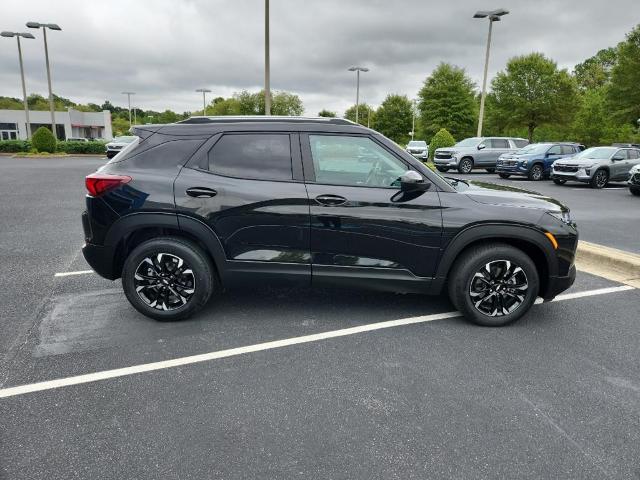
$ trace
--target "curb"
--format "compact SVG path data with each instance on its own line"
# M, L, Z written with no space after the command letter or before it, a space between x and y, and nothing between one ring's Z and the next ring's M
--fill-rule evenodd
M579 241L577 250L576 261L576 266L579 270L594 274L638 288L640 288L640 255L629 252L592 243L583 241Z

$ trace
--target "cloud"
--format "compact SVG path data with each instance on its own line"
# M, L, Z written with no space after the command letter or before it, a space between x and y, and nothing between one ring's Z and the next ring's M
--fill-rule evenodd
M264 69L264 0L111 0L107 2L24 0L3 12L0 29L23 30L25 21L57 22L64 30L48 34L55 93L76 101L100 103L106 99L124 105L123 90L136 91L135 104L146 109L186 111L200 108L200 97L194 90L201 87L211 88L214 96L227 96L237 90L262 88ZM325 108L342 112L355 100L355 75L346 69L355 63L372 69L361 77L361 99L376 106L389 93L416 94L426 76L441 60L464 66L479 86L481 79L488 23L471 17L480 6L476 1L437 2L420 0L271 0L271 88L299 93L310 116ZM568 69L601 49L617 44L634 25L635 0L616 0L614 9L610 3L591 0L537 1L513 0L497 5L512 12L495 25L489 76L502 69L509 57L540 50ZM28 92L47 93L41 33L36 31L37 40L23 40ZM0 95L21 96L16 49L8 39L2 37L0 53Z

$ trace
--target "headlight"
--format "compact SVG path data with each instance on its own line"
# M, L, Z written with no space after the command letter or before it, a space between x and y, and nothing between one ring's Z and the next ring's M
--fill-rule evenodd
M523 160L521 161L520 162L520 166L525 167L527 164L528 163L527 160Z
M559 220L564 223L569 225L573 223L571 217L569 209L562 211L547 211L548 214Z

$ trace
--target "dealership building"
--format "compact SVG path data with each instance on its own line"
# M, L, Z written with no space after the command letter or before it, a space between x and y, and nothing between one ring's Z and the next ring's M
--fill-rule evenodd
M63 140L70 137L81 138L111 140L113 136L112 132L110 111L106 110L99 112L83 112L69 108L68 111L54 111L58 139ZM0 140L27 139L26 116L24 110L0 110ZM51 127L51 118L50 111L28 111L32 134L41 126Z

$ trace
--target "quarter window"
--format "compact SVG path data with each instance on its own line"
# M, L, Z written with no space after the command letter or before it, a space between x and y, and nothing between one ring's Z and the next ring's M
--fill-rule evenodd
M288 134L226 134L220 139L209 152L208 158L209 162L209 170L216 174L240 178L287 181L292 179L292 167L290 138Z
M312 158L317 183L351 186L392 187L399 185L398 178L407 171L407 166L401 161L369 138L365 137L338 135L309 135Z

